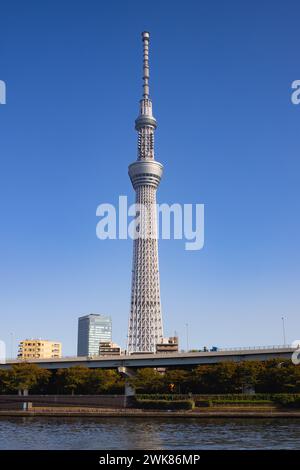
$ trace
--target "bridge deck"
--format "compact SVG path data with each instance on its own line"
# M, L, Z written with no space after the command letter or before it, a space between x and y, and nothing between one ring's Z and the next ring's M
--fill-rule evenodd
M25 362L36 364L43 368L50 369L58 369L81 365L91 368L108 368L129 367L133 368L144 367L190 366L194 366L202 364L210 364L227 361L232 361L236 362L254 360L266 360L276 358L290 359L294 350L292 347L265 347L267 348L238 349L201 352L168 353L152 354L138 354L115 356L72 357L64 357L57 359L41 359L29 360ZM15 360L7 360L5 364L0 364L0 368L9 368L11 365L20 363L24 361Z

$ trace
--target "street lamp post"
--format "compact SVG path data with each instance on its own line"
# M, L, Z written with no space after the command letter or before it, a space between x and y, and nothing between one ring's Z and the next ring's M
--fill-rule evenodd
M10 336L10 356L12 360L13 358L13 334L11 331Z

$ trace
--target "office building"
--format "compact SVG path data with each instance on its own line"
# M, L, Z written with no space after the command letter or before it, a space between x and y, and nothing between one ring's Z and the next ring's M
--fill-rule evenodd
M88 314L90 315L83 316L78 319L78 333L77 356L92 356L99 355L99 348L100 342L111 342L112 338L112 321L110 316L99 314Z

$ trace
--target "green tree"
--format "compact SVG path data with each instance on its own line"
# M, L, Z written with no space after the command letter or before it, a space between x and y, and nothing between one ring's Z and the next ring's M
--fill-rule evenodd
M237 392L237 385L235 380L236 364L232 362L224 362L219 364L198 366L192 373L193 387L195 392L202 393L212 393L216 394L233 393Z
M88 394L95 394L118 393L124 393L124 385L125 381L116 370L90 369L88 374L87 379L84 385L84 392Z
M247 386L251 386L255 389L259 379L259 376L264 368L263 362L257 361L244 361L237 364L236 367L234 377L234 381L237 391L243 392Z
M82 392L87 381L88 381L89 371L88 367L80 366L75 366L69 368L63 369L59 369L57 372L56 377L58 390L73 394Z
M0 370L0 394L3 394L11 392L9 376L10 374L9 370L5 369L7 370Z
M39 385L44 385L48 383L49 378L51 374L48 370L40 368L35 364L23 363L13 365L11 369L9 369L6 379L7 389L18 391L28 391Z
M136 375L128 379L129 384L139 393L154 393L163 392L165 383L163 375L156 370L152 368L145 368L141 369L138 369Z
M171 388L173 393L186 393L192 390L190 388L189 386L190 382L190 374L188 371L179 369L170 369L168 370L167 370L164 376L164 380L166 389L166 392L169 392ZM170 387L171 384L174 384L174 387Z
M278 393L293 392L295 393L300 392L300 370L299 366L294 365L291 361L287 360L274 359L265 362L264 366L261 370L258 379L257 391L264 393Z

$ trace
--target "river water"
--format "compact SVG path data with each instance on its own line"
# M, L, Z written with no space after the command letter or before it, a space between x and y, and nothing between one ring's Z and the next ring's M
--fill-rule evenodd
M0 418L0 449L94 449L98 450L115 449L144 449L148 450L179 449L300 449L300 420L294 419L196 419L147 418L20 418Z

